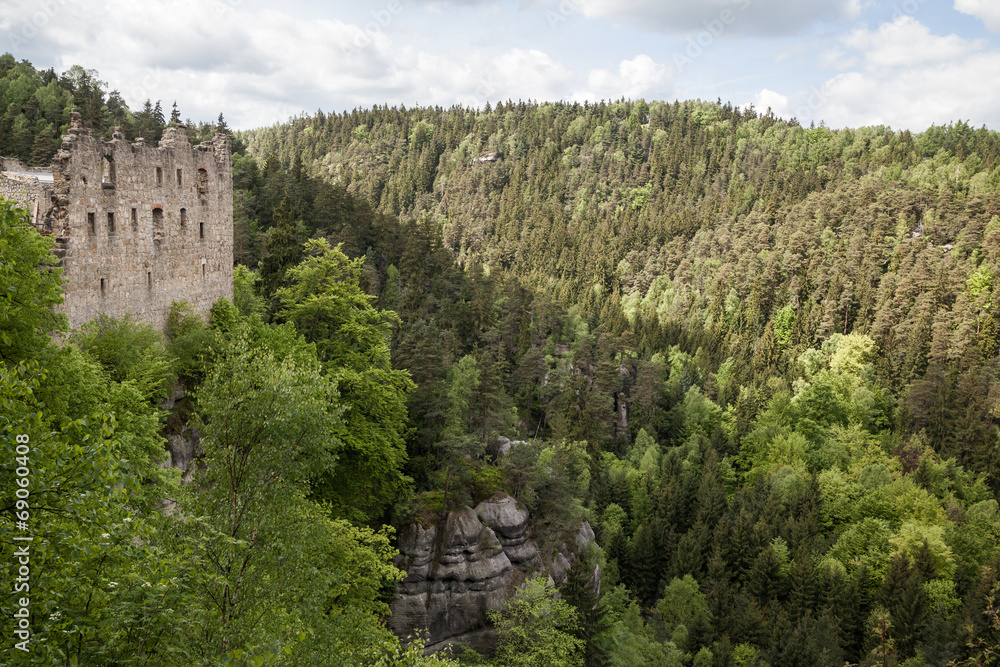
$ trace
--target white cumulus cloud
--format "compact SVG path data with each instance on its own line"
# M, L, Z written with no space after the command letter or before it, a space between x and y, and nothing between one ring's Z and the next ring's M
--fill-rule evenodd
M981 20L990 31L996 32L1000 32L1000 4L995 0L955 0L954 7L957 11L973 16Z
M618 99L622 97L633 99L648 97L660 98L665 96L671 80L670 72L666 66L656 62L649 55L641 54L630 60L622 60L616 70L604 69L591 70L587 78L587 90L575 94L574 98L581 100Z
M378 25L367 16L355 23L305 15L289 7L257 4L252 0L162 0L140 3L112 0L96 6L53 0L40 21L38 0L9 0L0 4L0 43L13 40L11 51L30 60L53 63L62 71L77 63L96 70L112 89L118 88L132 108L140 107L145 99L162 100L165 110L177 99L183 118L213 120L223 110L231 126L244 128L272 124L302 112L339 110L375 104L482 105L508 99L566 99L583 84L579 75L540 49L500 47L492 51L456 46L447 40L415 46L402 31L392 31L396 15Z
M754 106L759 113L765 113L769 108L775 116L788 119L794 116L788 97L780 94L772 90L765 88L755 95Z
M991 49L987 41L951 35L937 35L913 17L903 16L876 29L858 28L841 39L841 47L856 60L857 65L827 81L794 109L799 120L824 120L834 127L882 124L922 131L930 125L969 119L974 125L983 123L996 126L1000 121L1000 50Z

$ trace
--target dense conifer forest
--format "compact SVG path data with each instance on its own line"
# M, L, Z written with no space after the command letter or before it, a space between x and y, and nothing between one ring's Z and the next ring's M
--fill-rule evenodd
M997 257L1000 244L1000 134L959 122L914 134L883 127L831 130L721 103L620 101L588 104L505 102L485 109L385 108L306 116L236 135L234 160L236 284L233 302L220 301L207 324L177 305L165 337L134 322L102 319L57 341L47 336L61 325L47 310L59 295L54 273L28 270L46 261L47 245L5 208L0 282L9 307L0 318L4 434L38 431L51 494L49 547L39 555L48 617L39 626L54 664L251 664L431 664L416 644L404 649L379 623L399 573L392 565L392 526L438 523L447 512L505 491L528 507L543 551L588 519L600 544L575 566L555 601L543 580L532 580L497 621L498 656L454 655L464 665L988 665L1000 648L1000 401ZM0 58L0 152L42 165L41 138L54 142L71 106L107 135L117 123L138 137L172 122L126 109L83 69L59 76ZM189 424L204 429L204 468L188 485L160 466L163 436ZM13 530L14 491L5 484L0 501L5 530ZM159 405L177 382L190 392L168 415ZM595 563L601 566L601 597L585 584ZM494 445L501 436L524 442L497 458ZM221 119L189 130L200 137L225 127ZM161 509L166 496L184 517Z

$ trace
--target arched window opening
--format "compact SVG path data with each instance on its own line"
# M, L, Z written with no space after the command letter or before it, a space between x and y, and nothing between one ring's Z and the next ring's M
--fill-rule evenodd
M153 236L154 240L160 240L163 236L163 218L164 216L162 208L154 208L152 212L153 222Z

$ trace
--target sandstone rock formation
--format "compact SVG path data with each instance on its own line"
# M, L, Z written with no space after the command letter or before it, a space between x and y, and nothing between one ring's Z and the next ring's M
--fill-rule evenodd
M488 611L501 609L505 601L531 573L546 567L554 582L561 583L572 561L595 536L586 522L572 541L576 548L571 550L563 544L546 563L530 533L530 513L513 498L501 492L472 509L467 507L449 513L443 529L412 524L400 534L397 566L406 571L407 577L397 585L396 594L390 606L389 626L401 639L416 633L425 633L428 651L437 651L454 644L469 646L481 652L492 651L496 637L487 618Z
M506 589L511 580L512 566L493 530L481 522L472 509L466 507L449 514L440 537L436 526L425 530L418 524L411 524L400 537L400 555L398 565L407 571L407 577L397 585L397 593L391 605L390 628L402 637L423 629L429 633L428 645L432 649L442 648L445 640L459 638L475 648L491 642L488 636L480 637L488 611L500 609L507 596Z
M540 567L541 563L537 546L528 534L530 516L528 511L517 503L515 499L504 493L498 493L492 498L479 504L475 509L475 515L495 533L506 556L512 564L524 572Z
M169 462L164 461L164 465L180 469L182 474L182 483L186 484L191 480L195 467L195 460L201 453L200 443L201 435L195 427L185 424L178 433L171 432L166 434L167 446L170 456Z

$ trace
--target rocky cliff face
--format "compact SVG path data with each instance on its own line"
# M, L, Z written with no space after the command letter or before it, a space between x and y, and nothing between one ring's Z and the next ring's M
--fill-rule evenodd
M499 493L474 509L466 507L449 513L442 529L436 526L425 529L418 524L411 524L400 534L397 566L406 571L407 577L397 585L396 594L391 604L390 628L402 638L417 632L427 633L427 649L433 652L454 644L469 646L479 651L492 651L496 638L487 616L488 611L498 610L530 573L546 567L555 582L561 582L571 562L595 536L586 522L573 542L574 550L562 545L549 563L544 562L529 532L530 514L510 496Z
M181 469L183 484L190 482L192 475L198 464L198 460L203 454L200 444L201 440L201 435L197 428L175 413L171 416L165 429L161 432L166 441L165 448L170 456L169 460L162 463L163 467L171 467ZM172 412L178 409L180 405L187 397L187 393L184 387L178 384L174 389L173 393L163 400L160 407L167 412ZM181 408L180 413L185 413Z
M192 426L184 425L178 433L166 433L167 446L170 456L169 464L164 461L164 465L180 469L182 473L182 482L186 484L190 481L196 464L196 458L201 454L200 445L200 433Z
M397 593L391 605L390 627L401 637L423 629L429 633L428 645L436 645L449 638L464 637L469 645L477 647L489 642L489 636L481 636L487 612L501 607L508 594L506 590L512 580L513 569L510 560L493 530L483 524L471 508L462 508L449 515L439 536L437 526L426 530L414 523L400 537L400 565L408 574L397 586Z

